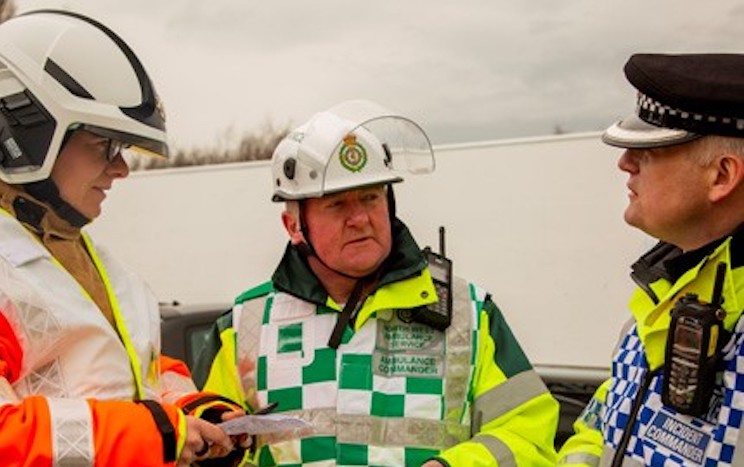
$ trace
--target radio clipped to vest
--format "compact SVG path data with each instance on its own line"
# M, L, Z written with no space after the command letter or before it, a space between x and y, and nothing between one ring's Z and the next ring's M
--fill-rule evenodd
M427 259L430 273L432 277L438 299L435 303L419 308L414 312L412 317L414 321L427 325L440 331L444 331L450 326L452 319L452 308L453 304L452 291L452 261L444 256L444 228L440 227L439 231L440 235L440 254L434 253L430 247L426 247L423 251Z
M666 345L662 399L665 404L684 414L695 416L700 416L707 412L709 403L715 384L716 373L721 349L727 334L723 326L723 320L726 314L722 307L722 292L726 267L726 263L719 263L717 270L711 304L701 302L696 294L689 293L680 298L675 304L671 312L671 322Z

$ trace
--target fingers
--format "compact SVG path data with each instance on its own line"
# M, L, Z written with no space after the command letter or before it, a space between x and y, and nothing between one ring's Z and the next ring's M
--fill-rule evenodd
M246 434L241 434L239 435L235 435L231 436L231 441L232 439L233 444L239 446L244 449L247 449L251 447L253 443L253 436Z
M199 427L201 437L209 443L212 449L219 448L227 452L231 451L233 449L233 445L228 435L220 428L213 424L203 420L197 419L199 423L198 427Z
M223 430L211 423L191 416L186 416L187 428L185 444L177 463L178 467L187 466L195 461L202 460L213 457L223 457L233 450L233 444L229 437L225 434Z
M252 444L252 437L247 434L242 434L238 435L231 435L230 438L233 445L240 446L241 448L248 449ZM245 415L245 410L233 410L235 411L225 412L221 415L222 420L226 421Z
M243 410L232 410L234 411L230 411L222 413L221 416L222 421L226 421L245 415L245 411Z
M199 460L210 458L218 458L227 456L234 448L234 444L231 442L229 447L227 448L223 446L210 443L205 441L203 449L196 453Z
M198 458L203 458L207 455L210 450L210 446L208 442L204 440L203 441L203 447L201 448L195 452L195 456Z
M212 444L204 439L202 448L195 452L196 460L203 460L211 458L215 458L224 457L228 455L233 449L227 449L221 446Z

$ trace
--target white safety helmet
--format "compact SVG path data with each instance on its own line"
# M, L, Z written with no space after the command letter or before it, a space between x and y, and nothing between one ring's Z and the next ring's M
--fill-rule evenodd
M153 85L139 60L125 42L109 29L96 21L75 13L52 10L39 10L14 17L0 24L0 180L12 184L23 184L48 179L68 130L82 129L117 140L139 152L167 156L167 146L164 112Z
M277 146L272 156L273 201L284 201L320 197L329 194L367 186L396 183L402 181L401 172L426 173L434 169L433 151L428 137L419 125L404 117L394 114L375 103L368 101L356 100L345 102L313 116L310 120L288 134Z

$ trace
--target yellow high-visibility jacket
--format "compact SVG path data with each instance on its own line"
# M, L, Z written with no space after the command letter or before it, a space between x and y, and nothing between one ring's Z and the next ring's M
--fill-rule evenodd
M616 456L623 466L722 465L744 465L744 411L741 402L744 398L744 367L739 362L744 361L744 322L741 318L744 300L744 234L741 229L732 235L692 252L684 253L672 245L660 243L640 259L633 267L633 276L639 286L628 304L633 316L622 332L613 357L612 377L602 385L575 424L576 434L565 443L559 454L559 465L592 466L611 465ZM661 397L664 378L663 370L672 309L679 298L694 293L703 303L711 301L719 265L724 265L723 300L722 307L727 312L722 324L727 332L720 332L724 343L714 381L715 387L704 414L697 416L682 414L664 404Z
M329 298L295 248L289 246L271 281L240 296L233 309L219 320L194 369L194 379L206 389L243 402L249 411L277 401L279 412L298 416L312 423L314 432L261 437L260 449L252 461L261 466L300 465L344 465L417 466L433 457L452 467L483 466L555 466L554 438L558 416L558 405L528 361L506 323L504 317L485 291L458 278L453 285L454 305L452 324L443 332L415 321L420 308L437 300L425 258L402 223L398 221L394 225L394 262L383 274L376 289L366 298L352 326L346 329L338 349L329 347L328 340L341 307Z

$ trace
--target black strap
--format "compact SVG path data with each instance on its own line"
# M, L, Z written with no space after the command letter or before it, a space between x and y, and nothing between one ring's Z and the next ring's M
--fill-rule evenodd
M168 417L165 411L159 403L151 400L141 400L137 402L148 408L160 432L163 443L163 461L167 463L176 461L176 456L177 446L175 430Z
M18 221L31 227L37 233L42 235L43 232L41 225L43 218L47 212L46 208L33 202L29 201L25 198L18 196L13 202L13 208Z
M192 412L200 406L212 402L217 401L221 401L233 407L237 407L240 405L225 397L214 394L205 394L205 395L198 397L182 407L183 411L188 414Z
M338 318L337 322L329 339L328 344L331 348L336 349L339 347L345 330L351 319L352 315L358 308L358 304L365 280L358 280L351 294Z
M49 204L57 215L70 223L73 227L80 228L87 224L91 221L68 203L61 198L58 188L52 179L49 178L44 180L29 183L24 185L25 191L39 201L44 202Z

